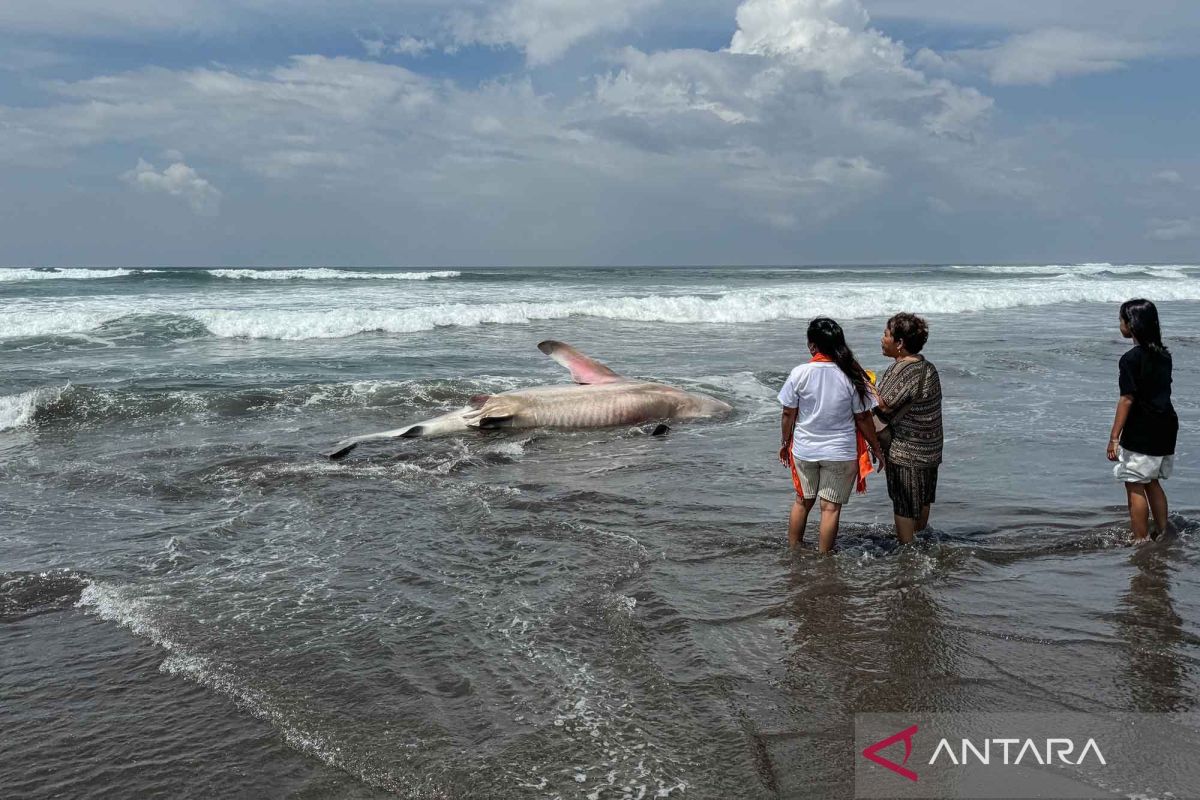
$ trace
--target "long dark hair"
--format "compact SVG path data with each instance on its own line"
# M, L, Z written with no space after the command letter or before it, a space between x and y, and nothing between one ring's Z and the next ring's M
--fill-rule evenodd
M1154 303L1146 299L1138 298L1124 302L1120 307L1119 316L1129 328L1136 342L1145 348L1154 356L1169 358L1169 351L1162 343L1159 315Z
M858 362L846 342L843 330L837 322L830 318L820 317L811 321L807 331L808 342L816 348L818 352L832 359L841 370L850 380L863 402L867 399L869 379L865 371Z

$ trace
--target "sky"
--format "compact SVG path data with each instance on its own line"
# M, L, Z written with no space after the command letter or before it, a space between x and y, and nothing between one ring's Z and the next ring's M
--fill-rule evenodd
M432 266L710 264L1200 262L1200 2L1175 0L491 0L43 0L0 3L0 266Z

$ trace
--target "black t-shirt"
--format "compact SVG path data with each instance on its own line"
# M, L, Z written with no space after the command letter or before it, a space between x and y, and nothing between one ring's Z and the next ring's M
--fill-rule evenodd
M1120 358L1119 371L1120 394L1133 396L1134 402L1121 435L1120 445L1127 450L1153 456L1174 455L1178 429L1178 420L1171 401L1172 361L1168 354L1156 355L1138 344Z

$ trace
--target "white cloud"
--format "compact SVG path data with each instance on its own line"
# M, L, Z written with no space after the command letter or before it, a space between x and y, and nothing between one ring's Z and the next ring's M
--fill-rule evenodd
M156 171L153 165L139 158L137 166L132 170L122 175L122 179L143 191L160 192L184 199L197 214L210 215L217 213L221 197L220 191L205 179L201 178L194 169L181 162L173 163L160 172Z
M902 47L868 27L861 6L852 0L799 1L747 0L738 11L739 26L727 51L671 50L648 54L626 49L616 70L597 79L592 91L565 104L536 94L523 82L485 84L473 92L396 66L342 58L303 55L264 73L213 68L175 71L154 68L55 85L62 102L44 108L1 111L15 122L0 137L10 158L52 160L103 142L135 142L202 156L208 161L236 159L253 171L276 178L305 172L331 174L378 169L382 165L415 165L422 172L484 158L595 163L603 157L614 171L619 150L638 160L648 153L704 153L714 171L763 170L806 180L822 159L862 159L882 174L889 160L944 152L948 140L970 141L986 118L991 101L977 92L940 79L931 80L904 62Z
M1163 170L1153 174L1152 179L1156 182L1171 185L1181 185L1184 181L1180 173L1174 170Z
M480 248L558 247L577 258L579 242L592 243L589 259L604 261L613 241L657 242L660 224L722 237L730 251L747 237L814 236L834 218L889 201L923 219L929 217L925 197L938 197L965 216L977 198L1027 198L1037 192L1036 172L1019 173L1011 151L988 132L993 101L974 89L928 74L896 41L875 30L857 0L745 0L729 22L727 49L617 50L606 71L579 83L574 95L539 94L529 78L496 80L469 87L390 64L344 57L296 56L270 69L150 68L49 84L46 103L0 109L0 162L65 168L100 151L171 154L163 171L143 162L125 178L134 185L179 196L198 209L213 210L222 193L188 167L185 161L219 167L226 205L260 192L272 192L300 208L386 208L393 223L371 227L370 236L389 226L413 243L452 236L470 224ZM535 44L535 30L524 38L531 60L550 57L574 37ZM397 41L379 35L380 53ZM234 227L243 217L226 214Z
M869 16L858 0L748 0L737 8L737 28L730 45L730 52L789 57L804 60L809 68L838 73L862 63L865 57L880 56L893 63L903 58L903 50L899 45L867 27Z
M961 0L866 0L873 16L888 21L918 21L924 30L935 31L942 26L951 26L957 37L968 42L985 36L990 41L937 54L925 48L914 60L922 68L959 79L971 72L981 72L998 85L1046 85L1061 79L1122 69L1136 61L1151 58L1189 57L1200 53L1200 3L1182 3L1175 0L1146 0L1134 3L1123 0L1057 0L1053 2L965 2Z
M457 44L513 45L523 49L530 64L539 65L555 61L576 43L600 33L625 29L641 13L657 4L661 0L606 0L600 3L593 0L502 0L481 13L459 12L452 17L451 27Z
M1000 85L1020 85L1025 84L1048 85L1059 79L1123 69L1129 61L1155 54L1155 45L1105 34L1061 28L1048 28L1015 35L1000 43L989 47L954 51L946 56L968 66L982 68L993 83Z
M358 39L364 50L370 58L380 58L388 54L394 54L412 57L420 57L439 47L433 40L407 35L403 35L390 40L381 34L370 36L359 34Z
M940 26L953 26L962 35L973 31L1004 31L1022 33L1046 29L1070 29L1090 32L1099 35L1155 43L1175 53L1195 53L1200 47L1200 4L1175 0L1143 0L1137 3L1126 0L1056 0L1052 2L986 2L965 0L868 0L868 9L877 19L919 21L930 29Z
M422 55L435 47L432 42L412 36L401 36L396 41L391 44L391 51L398 54L410 56L417 56Z
M352 160L346 153L300 149L282 149L257 155L248 156L243 160L248 168L268 178L276 179L291 178L304 173L336 173L351 165Z
M1194 217L1192 218L1162 219L1153 219L1149 221L1149 229L1146 235L1149 239L1166 242L1195 239L1200 239L1200 218Z

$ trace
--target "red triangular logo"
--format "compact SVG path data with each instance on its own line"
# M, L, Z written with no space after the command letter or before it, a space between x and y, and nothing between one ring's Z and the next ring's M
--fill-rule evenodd
M916 724L902 731L879 741L869 746L862 751L862 755L869 760L894 772L914 782L918 780L917 774L904 766L911 755L913 747L912 738L919 728ZM879 751L884 749L902 740L905 745L905 754L901 764L897 764L879 755Z

